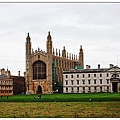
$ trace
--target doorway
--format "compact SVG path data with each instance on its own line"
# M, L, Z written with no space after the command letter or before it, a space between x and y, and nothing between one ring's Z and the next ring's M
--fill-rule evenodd
M37 88L37 94L42 94L42 87L39 85Z
M118 82L113 82L112 84L113 92L118 92L117 89Z

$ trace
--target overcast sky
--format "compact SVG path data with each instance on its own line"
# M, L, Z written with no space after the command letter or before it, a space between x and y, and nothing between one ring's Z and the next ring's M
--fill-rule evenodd
M25 70L25 44L28 31L31 37L32 47L34 50L40 47L40 50L46 51L46 43L48 31L50 31L52 38L53 43L53 47L62 50L64 45L67 52L79 55L80 44L82 45L84 53L84 66L91 65L91 68L97 68L98 64L100 64L102 68L108 68L110 63L112 64L120 66L120 3L0 3L0 69L4 68L7 69L7 65L13 75L17 75L18 71L21 71L21 76Z

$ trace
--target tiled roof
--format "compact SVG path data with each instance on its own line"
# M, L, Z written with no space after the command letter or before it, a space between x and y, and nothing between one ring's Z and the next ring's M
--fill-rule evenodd
M78 73L94 73L101 72L105 72L109 69L107 68L103 68L99 69L81 69L79 70L77 69L78 70L72 69L68 71L63 71L63 74Z

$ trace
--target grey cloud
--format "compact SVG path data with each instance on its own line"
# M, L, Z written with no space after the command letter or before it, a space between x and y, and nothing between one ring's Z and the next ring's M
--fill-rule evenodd
M84 53L85 65L89 64L95 68L99 62L103 67L109 66L107 65L112 62L116 64L116 56L119 55L119 51L120 51L119 47L120 41L119 43L120 35L120 4L87 4L89 3L83 4L75 4L77 3L69 4L63 4L65 3L57 4L29 4L31 3L25 4L0 4L0 13L1 17L0 22L0 43L1 41L0 48L5 52L0 51L1 58L3 57L4 59L0 59L1 62L0 67L6 67L6 64L8 64L15 74L19 70L24 72L25 68L25 42L27 34L29 31L32 43L32 47L34 50L38 48L38 45L41 49L46 51L46 43L48 31L51 31L51 35L53 40L53 47L56 48L63 49L63 46L67 46L66 47L67 52L77 54L78 56L80 45L84 46L83 47ZM13 63L16 68L12 67ZM19 62L17 58L21 58Z

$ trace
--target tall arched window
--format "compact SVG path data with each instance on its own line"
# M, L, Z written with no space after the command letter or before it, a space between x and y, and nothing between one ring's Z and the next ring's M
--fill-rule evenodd
M33 78L34 80L39 79L46 79L46 64L44 62L40 61L37 61L33 63Z

